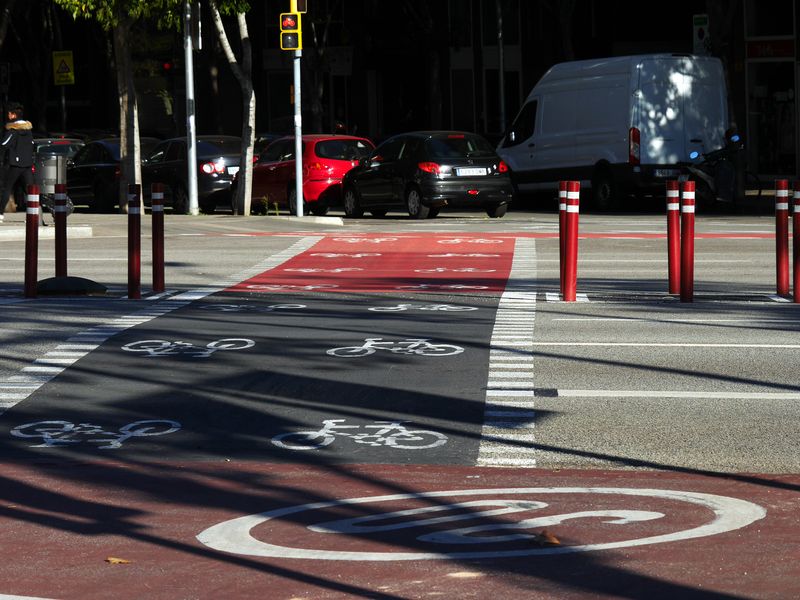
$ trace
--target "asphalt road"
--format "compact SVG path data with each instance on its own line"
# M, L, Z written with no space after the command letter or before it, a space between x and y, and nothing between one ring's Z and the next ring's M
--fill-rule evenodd
M475 598L506 589L498 578L507 566L524 597L615 595L626 597L790 597L798 593L795 562L777 559L747 576L745 567L759 556L781 552L800 528L796 519L798 475L798 306L775 295L774 217L716 215L698 218L693 302L681 302L667 291L665 218L652 214L582 215L577 303L559 301L557 214L519 211L494 220L475 213L443 214L435 220L260 217L168 216L166 294L149 294L149 224L143 219L143 300L127 300L126 217L117 215L72 215L70 225L77 234L69 243L70 272L108 287L106 296L22 298L24 239L13 239L14 216L0 230L0 340L0 455L5 466L5 535L0 534L5 576L20 567L10 545L28 535L27 556L37 564L37 535L56 535L51 551L89 552L86 535L101 528L93 549L108 534L135 555L142 582L162 582L143 550L176 559L200 556L218 580L236 581L244 566L218 557L240 555L272 566L259 577L292 580L281 597L426 597L428 593L363 566L371 561L392 561L379 551L420 553L409 560L426 561L433 543L444 562L485 558ZM639 522L636 540L671 535L672 521L658 520L655 512L701 528L709 509L718 523L702 534L677 534L649 554L597 552L598 563L562 561L554 571L504 562L512 557L565 552L589 542L607 544L618 537L595 527L578 532L548 519L499 527L529 530L527 534L475 542L472 533L438 527L412 542L395 527L367 527L372 521L414 514L416 492L460 496L454 490L479 485L480 501L513 514L543 508L542 495L585 494L586 502L569 500L569 511ZM242 542L235 526L214 525L273 507L282 516L309 502L337 514L353 497L403 493L390 502L398 513L281 534L279 546ZM2 592L58 598L103 597L94 582L97 569L70 565L67 588L53 578L13 577ZM132 512L153 538L111 516L84 527L36 517L88 494L104 506ZM350 561L333 587L328 576L288 578L272 568L284 560ZM302 537L329 527L363 540L367 548L330 545ZM52 241L40 240L38 278L52 277ZM556 546L531 533L545 522L568 541ZM144 591L126 575L104 580L141 598ZM182 576L180 597L215 597ZM597 499L610 495L625 497L626 515ZM656 564L681 562L686 552L699 552L683 569L659 569ZM626 556L641 579L633 584L622 567ZM732 550L743 534L753 540L745 552ZM734 565L737 575L717 575L721 564ZM400 579L415 581L424 576L412 567ZM588 577L579 587L568 583L570 574ZM429 591L444 589L437 573ZM666 487L672 492L629 492ZM730 548L720 555L702 549ZM298 493L285 494L288 480Z

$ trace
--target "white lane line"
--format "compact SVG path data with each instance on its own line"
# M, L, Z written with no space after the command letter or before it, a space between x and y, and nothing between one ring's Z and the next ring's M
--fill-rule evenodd
M538 341L534 344L538 347L652 347L675 348L726 348L749 349L786 349L793 350L800 349L800 344L745 344L723 343L683 343L677 342L673 343L659 342L580 342L576 341L570 342L544 342Z
M516 239L512 265L506 288L499 301L490 343L489 366L483 424L477 462L478 466L501 466L536 467L535 455L532 446L536 414L533 408L535 386L533 364L534 332L537 289L528 283L536 278L536 255L534 238Z
M614 322L619 321L626 322L647 323L660 324L664 323L685 324L722 323L780 323L789 325L800 323L800 318L796 319L784 318L720 318L698 319L659 319L639 317L555 317L551 321L582 322L609 321Z
M215 285L185 292L148 306L142 312L113 318L87 330L76 333L61 344L57 345L55 351L48 352L41 358L35 359L32 364L21 369L21 375L12 376L0 382L0 415L28 397L71 365L112 337L134 326L146 323L204 297L231 287L262 272L276 267L310 248L321 240L323 236L306 236L297 241L288 248L237 274L232 275Z
M695 391L683 390L603 390L581 389L559 389L552 390L536 389L536 397L594 398L601 397L606 398L610 397L625 398L675 398L708 399L751 400L800 400L800 391L770 392L741 392L707 391L699 390Z
M562 298L560 292L545 292L545 298L547 302L552 302L556 303L558 302L562 302ZM590 302L587 294L583 293L576 293L576 302Z

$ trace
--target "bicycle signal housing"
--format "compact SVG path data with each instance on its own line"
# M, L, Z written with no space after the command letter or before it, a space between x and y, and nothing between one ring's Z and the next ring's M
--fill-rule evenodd
M280 46L282 50L302 50L302 42L301 13L280 13Z

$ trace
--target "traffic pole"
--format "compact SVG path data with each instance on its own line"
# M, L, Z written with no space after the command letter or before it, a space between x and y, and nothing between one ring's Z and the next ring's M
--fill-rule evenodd
M800 181L794 181L793 206L793 213L792 217L793 223L793 236L792 240L793 248L793 303L800 303Z
M560 293L562 298L564 297L565 283L564 273L565 257L566 233L567 197L567 181L560 181L558 194L559 202L559 241Z
M579 211L579 203L580 181L568 181L567 186L566 227L565 261L564 272L564 287L563 302L574 302L576 298L577 276L578 241Z
M164 184L154 183L151 186L152 241L153 269L153 291L159 293L165 291L164 264Z
M54 199L54 212L55 242L55 275L58 277L66 277L68 269L67 266L67 196L65 184L55 184Z
M128 184L128 299L141 299L141 231L140 184Z
M776 265L777 295L784 296L789 294L789 269L788 212L789 208L788 199L788 180L785 179L775 180L775 205L776 227Z
M693 302L694 268L694 241L695 219L695 182L688 181L683 183L681 203L681 226L680 237L681 241L680 288L680 302Z
M25 264L24 285L24 295L28 298L35 298L37 294L38 264L38 240L40 203L39 186L34 184L27 185L26 212Z
M667 236L668 246L668 282L669 294L680 294L680 257L681 253L680 246L680 207L679 182L675 180L666 181Z

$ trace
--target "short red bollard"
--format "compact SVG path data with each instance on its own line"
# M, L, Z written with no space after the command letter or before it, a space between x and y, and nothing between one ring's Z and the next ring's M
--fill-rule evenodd
M38 272L38 243L40 200L38 184L27 185L26 210L25 264L24 285L24 295L28 298L35 298L37 294Z
M794 182L793 207L793 213L792 217L793 225L793 303L800 303L800 182Z
M55 241L55 275L58 277L67 277L67 196L65 184L55 184L54 199L54 211Z
M668 250L668 282L669 294L680 294L680 208L679 181L666 181L666 188L667 232Z
M153 269L153 291L159 293L165 291L164 261L164 184L154 183L151 186L152 241Z
M128 299L141 299L141 224L140 185L136 184L128 184Z
M695 219L695 182L688 181L683 183L681 203L681 253L680 276L681 285L680 290L680 302L693 302L694 268L694 241Z
M578 241L579 213L579 199L580 183L576 181L568 181L567 186L566 227L565 262L564 271L564 286L563 301L572 302L576 300L577 275Z
M559 276L560 282L560 291L562 298L564 295L564 285L565 281L564 274L565 255L566 233L567 197L567 181L560 181L558 194L559 202L559 262L560 272Z
M775 205L776 227L776 293L780 296L789 295L789 252L788 229L789 206L788 201L788 179L775 180Z

